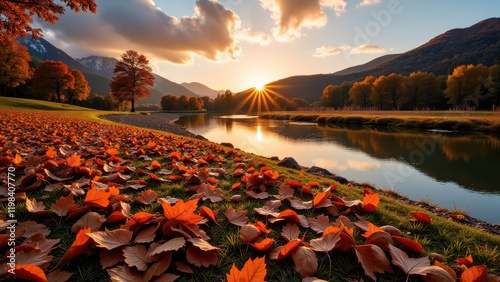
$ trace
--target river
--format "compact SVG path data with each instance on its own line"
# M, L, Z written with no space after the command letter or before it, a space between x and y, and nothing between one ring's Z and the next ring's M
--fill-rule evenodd
M468 133L414 130L374 127L337 127L319 126L315 124L260 119L256 117L240 115L234 116L223 116L203 114L182 116L176 123L187 128L191 132L201 135L214 142L228 142L245 151L267 157L276 156L280 158L292 157L303 166L317 166L325 168L336 174L359 183L368 182L379 188L393 190L413 200L424 200L448 209L458 208L466 211L469 215L493 224L500 224L500 186L498 180L500 173L500 135L477 133Z

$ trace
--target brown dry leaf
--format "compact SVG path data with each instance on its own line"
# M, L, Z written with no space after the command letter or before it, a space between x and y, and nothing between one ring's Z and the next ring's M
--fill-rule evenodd
M318 219L310 218L308 218L308 223L309 221L310 228L318 233L322 233L325 229L331 225L329 221L329 217L324 215L320 215L316 218Z
M243 226L242 226L239 233L239 237L242 241L242 242L246 244L250 244L255 243L260 236L261 232L255 225L251 224L247 224Z
M248 221L248 219L246 215L248 211L247 210L239 211L240 212L235 211L232 207L228 207L224 214L227 218L229 223L239 226L241 226L245 225Z
M266 192L262 192L256 193L256 192L252 190L247 190L249 191L245 191L246 195L250 198L257 199L266 199L270 197L270 195Z
M73 273L65 271L56 270L51 272L46 275L47 281L54 282L63 282L68 281L73 274Z
M284 226L282 230L281 237L289 241L300 238L299 237L300 233L299 227L295 224L289 223L288 224Z
M314 239L310 241L311 249L318 252L322 252L327 253L334 249L335 248L335 244L340 240L341 236L341 232L336 232L338 233L329 233L324 235L320 238L316 239Z
M153 226L151 226L141 231L135 238L134 242L137 243L151 243L154 239L156 235L156 232L159 227L159 224Z
M192 268L188 265L185 263L181 261L179 261L174 263L176 267L177 270L181 272L190 274L194 274L194 272Z
M40 234L46 236L47 236L52 232L43 224L39 224L34 221L23 221L25 222L21 222L17 225L16 232L17 233L22 234L22 237L26 238L30 238L34 235Z
M304 202L303 200L297 197L292 197L288 199L291 205L294 209L301 210L308 210L313 208L313 202L311 201L313 200Z
M417 270L414 274L420 275L422 279L426 282L455 282L457 278L453 278L452 275L442 268L437 266L428 266L426 267L422 267Z
M44 205L43 202L37 202L36 199L30 200L28 197L26 200L26 207L28 211L28 212L39 215L45 214L49 212L49 210L46 210Z
M184 237L176 237L166 242L152 250L150 250L150 252L149 256L152 256L163 252L174 251L175 251L185 246L186 241Z
M117 229L110 232L106 227L105 231L101 231L97 232L87 233L87 235L97 243L97 247L105 248L109 250L128 244L131 241L133 233L132 231L121 229Z
M204 183L199 186L199 188L195 191L198 193L203 195L202 199L205 200L209 199L213 203L222 201L223 200L222 191L221 189L217 188L214 186Z
M167 273L166 273L153 280L153 282L172 282L176 280L181 276L173 274Z
M135 267L139 270L144 272L147 268L150 261L148 256L148 252L145 246L143 245L136 245L134 246L130 246L123 248L123 255L125 259L125 264L126 262L129 267Z
M298 246L292 253L292 258L295 264L296 270L302 277L312 276L312 275L316 274L318 266L318 262L314 251L306 247L302 246Z
M147 205L149 205L155 202L157 198L157 193L154 191L150 189L147 190L143 191L142 191L139 197L136 198L135 201L140 204Z
M107 269L107 272L110 277L110 280L114 282L142 282L142 275L138 272L129 267L124 265L121 265L111 269Z
M316 277L306 277L302 279L302 282L328 282L328 281L320 279Z
M435 266L438 266L442 268L450 274L454 280L455 282L457 278L457 276L455 270L449 266L437 260L435 260L434 263Z
M208 267L211 265L216 265L218 260L217 255L217 251L215 250L207 251L203 251L197 247L193 245L190 245L187 247L186 254L187 261L199 267L203 266Z
M161 258L147 269L143 276L143 280L144 282L149 281L151 281L152 277L161 275L162 274L168 269L171 263L172 257L172 252L168 252L162 254Z
M392 257L392 263L396 265L402 269L407 275L416 274L413 272L422 267L430 266L430 262L428 257L424 257L416 259L414 258L409 258L405 252L398 248L392 245L389 245L389 249Z
M100 262L102 269L105 269L112 266L117 264L120 262L124 261L125 257L124 259L123 253L121 249L117 249L109 250L104 249L99 253L100 261Z
M355 252L358 260L361 264L364 270L365 274L371 278L376 281L376 277L374 273L375 272L383 273L386 272L392 273L393 271L389 260L382 249L375 245L362 245L360 246L354 246Z
M71 194L67 196L66 197L62 196L51 205L50 210L60 216L60 217L68 215L68 211L71 205L74 204L73 197Z
M393 243L392 236L388 233L383 231L379 231L379 232L372 233L367 239L365 243L366 244L373 244L378 246L383 250L387 252L388 250L389 252L389 245Z
M204 251L219 250L220 250L220 248L213 246L206 241L200 238L191 238L187 240L192 243L195 246L199 248Z
M95 232L99 230L101 226L104 221L103 216L95 212L88 212L83 216L72 226L71 231L74 233L78 233L79 230L85 228L90 228L92 232Z
M49 254L38 249L31 249L33 250L25 251L18 251L17 250L15 260L16 258L16 264L26 265L27 264L34 265L38 266L43 269L46 267L44 266L48 264L52 261L53 257L54 256L47 255Z

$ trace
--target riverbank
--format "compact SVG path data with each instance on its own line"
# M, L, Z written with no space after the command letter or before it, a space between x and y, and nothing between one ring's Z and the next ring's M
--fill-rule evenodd
M183 136L205 140L206 139L201 136L192 133L183 127L179 126L173 123L182 115L175 113L165 113L161 112L159 113L152 113L148 115L104 115L100 117L104 119L115 122L139 127L153 129L167 132Z
M451 111L410 111L406 112L402 111L330 111L326 112L318 111L295 111L293 112L268 112L259 115L259 118L267 119L286 120L305 122L311 122L323 125L343 125L347 124L352 125L381 126L407 128L415 128L428 130L467 131L500 132L500 113L496 112Z

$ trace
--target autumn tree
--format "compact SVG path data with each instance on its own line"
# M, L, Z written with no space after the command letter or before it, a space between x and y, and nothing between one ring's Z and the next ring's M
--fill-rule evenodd
M497 108L500 104L500 65L497 64L492 66L489 69L490 74L488 78L488 82L487 84L489 93L490 93L493 103L495 103Z
M76 12L82 11L95 13L97 6L94 0L62 0L58 1L50 0L23 1L19 0L2 0L0 3L0 31L0 42L9 37L14 38L18 36L26 37L30 35L33 37L37 37L42 35L41 29L37 28L32 25L34 16L43 21L53 24L60 18L57 17L65 13L65 7L60 4L64 4L72 10Z
M366 109L367 107L371 106L371 102L370 98L372 90L373 84L376 79L374 76L367 76L363 81L359 82L355 82L348 92L350 101L355 105Z
M333 97L335 92L337 92L338 88L338 86L330 84L329 85L325 87L322 93L320 100L322 106L331 107L333 106Z
M33 74L32 70L29 65L31 58L26 47L13 38L7 38L0 42L0 85L1 95L5 96L6 94L7 88L14 88L26 83L26 82Z
M72 104L74 100L82 101L83 100L87 99L90 95L91 88L90 88L86 79L82 72L79 71L75 69L72 69L71 72L74 78L74 83L73 87L68 87L66 90L66 96L69 103Z
M445 97L449 99L448 103L450 104L472 106L472 104L476 104L479 97L479 87L486 82L486 78L489 76L489 72L488 68L481 64L475 66L471 64L469 65L462 65L455 68L452 74L448 76L446 83L446 88L444 92Z
M403 95L402 99L403 103L409 104L409 109L415 109L429 106L437 102L438 98L441 94L439 82L434 75L435 74L418 71L419 72L412 72L409 76L404 78L403 87Z
M192 110L199 110L203 109L204 103L202 99L197 97L190 97L189 100L189 109Z
M57 100L57 102L61 102L62 95L66 89L74 87L75 78L67 66L67 65L59 61L44 61L36 70L32 80L33 88L33 92L42 95L42 98L51 100L52 101Z
M140 99L148 97L151 91L148 86L154 86L154 78L148 59L143 55L133 50L128 50L121 56L121 60L118 61L113 71L114 74L110 85L111 89L111 94L118 102L130 101L131 107L131 112L135 112L135 102Z
M179 98L173 95L164 95L161 100L161 104L162 110L168 111L173 110L174 110L176 106L176 101Z

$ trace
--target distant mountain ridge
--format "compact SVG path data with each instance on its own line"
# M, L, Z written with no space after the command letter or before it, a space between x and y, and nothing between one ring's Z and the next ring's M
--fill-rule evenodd
M365 64L366 68L362 65L335 73L327 74L303 75L292 76L268 83L266 87L273 90L287 98L303 98L310 102L318 101L322 94L323 89L330 84L338 85L345 81L359 81L370 75L377 76L395 73L406 75L418 71L432 72L437 75L445 75L451 73L455 67L465 64L483 64L489 66L500 63L500 18L489 18L467 28L453 29L435 37L428 42L412 50L395 56L386 61L375 65ZM254 89L248 89L237 94L248 95Z
M207 96L213 99L217 97L218 94L222 94L226 91L222 90L215 90L205 85L198 82L192 82L188 83L184 82L181 85L195 93L199 95L200 96Z
M81 71L85 76L91 88L91 93L97 93L101 95L108 95L110 91L110 84L113 73L114 66L118 60L114 58L99 56L92 56L75 59L46 40L42 38L34 40L30 38L18 38L19 42L28 48L28 51L31 57L37 58L43 61L47 60L60 61L64 62L69 68ZM198 97L198 95L178 84L156 74L153 74L155 78L154 85L151 91L151 95L146 99L138 101L138 104L159 104L161 101L161 97L167 94L180 96L182 95Z

